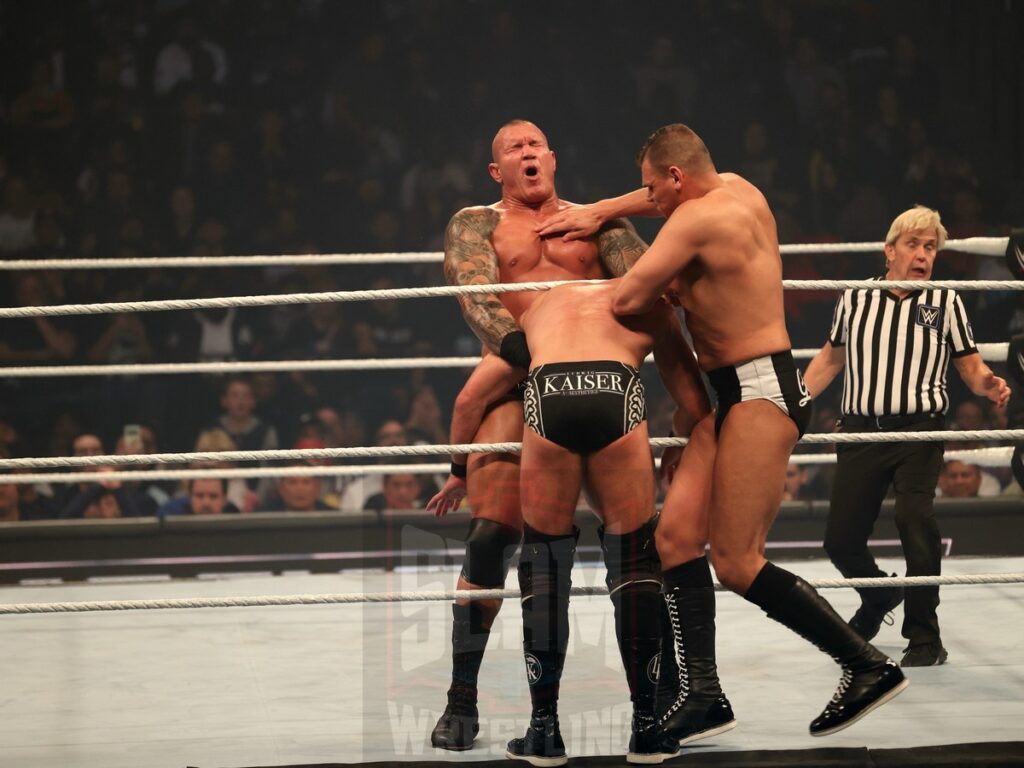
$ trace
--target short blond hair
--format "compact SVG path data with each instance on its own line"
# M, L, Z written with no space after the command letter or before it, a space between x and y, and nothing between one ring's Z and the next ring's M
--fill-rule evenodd
M899 236L909 231L918 230L935 229L937 233L937 248L941 249L945 244L947 237L947 231L941 222L940 213L923 205L917 205L900 214L893 220L885 240L887 245L892 245L898 240Z

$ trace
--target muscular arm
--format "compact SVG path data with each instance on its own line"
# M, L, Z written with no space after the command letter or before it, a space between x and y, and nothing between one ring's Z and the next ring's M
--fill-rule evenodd
M962 379L974 394L985 397L1003 408L1008 402L1011 394L1011 390L1006 381L996 375L983 361L979 353L974 353L961 357L954 358L954 363Z
M674 311L665 303L654 309L659 316L653 352L659 375L666 389L677 405L677 409L673 418L673 433L678 436L688 436L698 421L710 412L710 402L693 352L683 335L680 323Z
M693 215L679 207L668 219L651 246L622 279L617 289L613 302L613 312L618 315L635 315L649 311L655 304L678 274L697 254L701 245L720 224L711 216Z
M499 213L487 207L463 208L451 218L445 233L444 273L449 285L472 285L491 284L500 282L497 256L490 239L500 217ZM519 329L514 319L495 293L464 295L458 297L464 318L475 335L492 351L499 352L501 341L508 333Z
M522 379L526 372L511 365L496 355L487 355L479 363L456 398L452 414L450 440L452 444L465 444L471 442L479 429L487 406L508 392L516 383ZM466 460L466 454L453 455L453 461L462 465Z
M615 219L603 227L599 233L597 239L600 259L610 275L614 277L622 277L644 253L647 249L647 244L640 238L635 229L626 219Z
M596 234L603 224L615 218L635 216L652 217L658 215L656 207L648 201L646 189L641 188L621 196L602 200L586 205L572 206L549 217L539 224L537 231L540 236L546 236L563 232L563 240L581 239Z
M803 375L804 382L812 398L816 398L821 392L825 390L838 374L845 367L846 351L844 347L833 347L830 341L826 343L809 364Z

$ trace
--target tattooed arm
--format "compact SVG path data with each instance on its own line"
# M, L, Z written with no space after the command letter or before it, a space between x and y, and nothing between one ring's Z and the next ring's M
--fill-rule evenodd
M632 224L627 219L614 219L603 226L597 236L599 256L605 268L612 277L622 277L647 249L647 244L640 238Z
M500 283L498 259L490 238L500 218L500 213L488 207L469 207L461 210L452 217L446 229L444 247L444 268L447 284L460 286ZM499 299L497 293L459 295L458 299L464 318L475 335L492 351L498 353L503 339L508 333L519 330L515 320Z

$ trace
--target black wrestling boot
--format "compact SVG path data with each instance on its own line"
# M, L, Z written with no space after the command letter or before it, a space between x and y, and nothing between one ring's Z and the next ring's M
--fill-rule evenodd
M509 759L524 761L540 768L565 765L568 761L560 731L556 712L552 711L534 712L524 737L510 740L507 745L506 755Z
M477 704L477 684L478 674L489 636L489 629L483 626L483 613L480 605L474 602L467 605L453 604L453 619L452 638L453 660L452 682L448 694L448 704L431 735L431 744L436 748L454 751L461 751L470 749L479 730Z
M715 655L715 596L707 559L703 557L665 571L665 602L672 639L673 663L677 671L678 694L659 722L660 727L681 746L688 743L727 732L737 725L732 709L720 686Z
M666 734L652 716L637 715L634 713L628 752L626 756L627 764L656 765L679 755L681 751L677 740Z
M444 712L435 726L431 735L432 747L453 751L462 751L471 749L479 730L478 711L476 703L476 691L464 689L453 685L448 694L448 704Z
M810 585L798 577L767 562L744 597L766 610L767 615L801 635L829 655L841 666L843 674L836 692L821 714L811 723L809 728L811 736L825 736L845 729L903 691L909 683L897 664L861 638Z

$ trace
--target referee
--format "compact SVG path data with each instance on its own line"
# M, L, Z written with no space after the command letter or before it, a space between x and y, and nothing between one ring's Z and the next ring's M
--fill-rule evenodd
M994 375L978 354L963 304L954 291L945 289L895 290L847 289L837 303L828 340L809 365L803 378L812 397L821 393L845 366L841 429L850 432L923 431L942 430L949 401L945 377L950 359L971 391L1005 407L1011 392L1005 380ZM836 568L847 578L885 577L866 546L884 498L891 486L895 493L895 517L910 576L940 574L940 537L933 511L934 492L943 461L943 442L840 443L824 546ZM928 280L947 233L937 212L918 205L900 214L892 223L885 242L886 280ZM907 589L902 634L908 641L902 666L930 666L944 663L948 655L941 642L936 611L939 601L937 585ZM901 588L859 589L862 604L848 623L868 641L876 635L886 614L905 599Z

